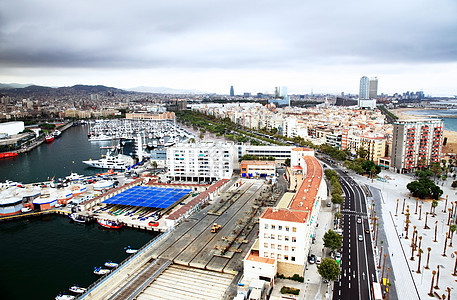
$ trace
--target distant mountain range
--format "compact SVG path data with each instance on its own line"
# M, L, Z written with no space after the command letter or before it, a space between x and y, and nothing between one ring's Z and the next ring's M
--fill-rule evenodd
M27 94L36 93L57 94L62 93L67 94L72 92L81 93L97 93L104 92L127 93L135 92L146 93L169 94L205 94L205 92L196 90L176 89L164 87L153 87L141 86L125 90L112 87L108 87L101 85L76 85L69 87L52 87L40 86L32 84L4 83L0 83L0 91L4 94Z
M25 87L33 85L34 84L23 84L13 83L3 84L5 83L0 83L0 89L8 89L21 88L25 88Z

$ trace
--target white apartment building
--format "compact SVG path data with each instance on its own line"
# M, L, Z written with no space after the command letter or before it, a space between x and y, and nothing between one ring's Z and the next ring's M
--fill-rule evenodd
M259 221L259 235L258 239L244 259L244 275L246 280L254 280L259 279L274 283L274 278L277 273L289 276L296 274L303 275L307 257L310 249L312 237L322 202L327 199L327 187L324 179L322 166L314 156L304 155L298 159L303 175L303 179L298 190L291 200L286 199L287 203L280 202L277 207L264 209ZM302 150L297 150L298 153L303 153Z
M215 181L226 178L231 178L233 171L234 147L233 143L180 143L167 149L167 163L168 171L167 176L169 179L176 180L204 182L208 182Z
M285 161L287 158L291 159L292 155L292 149L296 148L293 146L265 146L243 145L236 145L238 156L238 160L240 160L242 156L247 154L250 155L256 155L260 157L266 156L267 157L271 156L280 161Z

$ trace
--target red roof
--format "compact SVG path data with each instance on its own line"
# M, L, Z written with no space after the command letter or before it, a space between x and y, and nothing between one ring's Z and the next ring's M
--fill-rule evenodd
M268 207L262 214L261 218L275 220L292 222L301 223L305 223L308 217L309 213L308 211L298 210L286 209L274 208Z

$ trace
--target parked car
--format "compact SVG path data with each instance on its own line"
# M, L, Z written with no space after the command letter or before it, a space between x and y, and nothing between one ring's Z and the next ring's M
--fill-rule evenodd
M322 260L321 257L316 257L316 264L320 265L318 264L320 264Z
M358 236L358 240L361 241L363 241L363 235L359 234Z
M308 261L310 264L314 264L316 261L316 256L313 254L312 254L308 256Z

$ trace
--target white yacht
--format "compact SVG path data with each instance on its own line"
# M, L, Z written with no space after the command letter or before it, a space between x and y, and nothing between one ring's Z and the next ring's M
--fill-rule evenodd
M105 157L97 160L93 160L83 161L83 163L91 167L104 169L123 170L127 169L134 164L133 158L129 156L121 154L116 154L110 151L108 151Z

